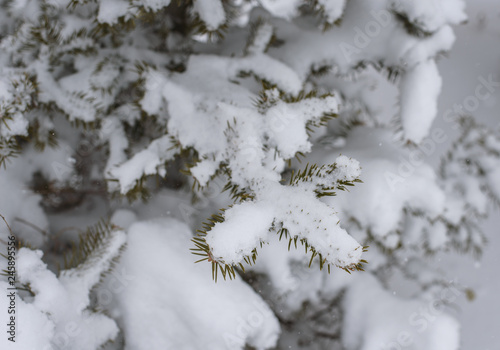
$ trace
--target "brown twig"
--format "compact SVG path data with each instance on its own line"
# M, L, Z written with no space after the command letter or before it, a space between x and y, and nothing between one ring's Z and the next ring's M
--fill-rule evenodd
M2 218L6 225L11 235L12 235L12 231L11 228L8 223L4 216L1 213L0 216ZM7 245L7 241L6 243L3 239L0 239L0 243L1 242L6 245Z
M36 225L18 217L14 219L14 220L22 223L42 233L43 235L48 236L48 232L42 229Z

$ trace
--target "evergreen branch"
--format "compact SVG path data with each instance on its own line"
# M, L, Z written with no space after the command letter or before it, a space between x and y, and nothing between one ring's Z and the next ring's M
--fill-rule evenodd
M299 170L295 175L293 172L288 185L296 187L306 184L315 186L313 191L318 199L324 196L335 196L335 190L347 190L347 188L361 182L357 177L351 180L336 177L338 168L336 162L335 164L318 166L315 164L311 165L307 164L303 170ZM217 281L218 271L222 273L224 280L227 276L231 279L235 277L235 273L234 266L228 264L221 258L214 256L211 248L206 240L207 234L218 224L222 224L225 220L224 215L225 209L221 209L218 213L214 215L202 224L202 229L198 230L198 235L192 239L195 247L191 249L192 253L201 257L197 262L207 261L212 263L212 278ZM303 245L306 253L311 252L309 267L317 256L321 271L326 265L330 273L330 265L339 267L350 273L350 271L363 271L363 264L367 261L361 260L357 263L346 266L339 266L328 262L327 258L317 251L315 247L309 244L306 238L299 238L299 231L292 236L289 229L285 227L283 222L275 218L269 229L270 232L276 232L279 240L288 239L288 250L293 245L297 250L297 242ZM247 193L247 189L241 189L238 185L232 184L230 180L224 187L222 191L230 191L232 199L236 201L238 199L242 202L246 200L255 200L255 195ZM255 263L257 256L257 249L254 247L251 254L243 257L243 261L250 266ZM238 263L239 266L244 273L244 268L242 264ZM368 248L367 246L362 248L364 253ZM260 244L261 248L264 242L262 240Z
M6 168L6 163L12 158L14 158L18 156L21 152L21 148L19 144L13 139L7 141L5 140L0 140L0 167Z
M79 235L78 243L74 245L70 253L66 253L63 257L64 263L64 270L75 268L86 262L88 258L102 247L105 242L109 239L113 231L116 227L108 221L102 220L95 225L87 228L85 233Z

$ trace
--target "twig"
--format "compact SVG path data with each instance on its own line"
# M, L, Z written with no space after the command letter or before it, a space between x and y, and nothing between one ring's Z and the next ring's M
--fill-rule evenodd
M5 218L1 213L0 216L2 218L6 225L11 235L12 235L12 231L11 228Z
M42 233L43 235L48 236L48 232L35 225L34 224L27 221L21 218L16 217L14 220L22 223L33 228L34 229Z
M0 216L2 218L6 225L11 235L12 235L12 231L8 223L5 218L1 213ZM0 238L0 242L6 245L7 245L7 241L6 243L3 239Z

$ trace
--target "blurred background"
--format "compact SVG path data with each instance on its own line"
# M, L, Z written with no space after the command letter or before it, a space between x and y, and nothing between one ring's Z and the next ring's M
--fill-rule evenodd
M469 17L468 23L454 28L457 39L447 58L440 61L439 69L444 81L439 104L440 112L435 123L436 127L449 128L443 117L444 112L455 104L460 104L465 97L473 93L479 77L493 76L495 81L500 81L500 0L468 0L466 11ZM500 216L498 210L494 210L485 225L484 231L490 242L479 261L468 256L447 255L439 259L450 278L457 279L474 291L470 301L464 297L457 304L456 316L462 325L463 349L500 350L500 337L498 333L500 329L500 300L498 296L500 289L500 279L498 271L500 267ZM492 128L500 128L500 89L498 89L473 112L479 122L486 124Z

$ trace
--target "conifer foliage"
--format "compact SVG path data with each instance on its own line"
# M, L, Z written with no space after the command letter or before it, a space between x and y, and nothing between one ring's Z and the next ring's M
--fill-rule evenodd
M466 20L463 0L77 0L0 0L0 212L13 229L0 231L0 243L15 235L20 247L16 257L20 292L18 312L26 321L15 345L0 338L1 348L46 349L385 349L377 346L397 341L401 330L411 333L414 349L457 350L459 342L458 322L443 312L428 331L399 328L414 310L439 296L448 281L429 261L433 254L443 251L481 252L487 241L478 224L488 213L491 202L500 203L500 136L467 116L454 121L461 133L437 168L431 166L425 147L444 137L433 127L442 80L435 61L453 46L453 27ZM402 280L416 285L412 298L398 299L386 290L392 272L402 272ZM7 276L2 276L0 286L7 288ZM387 310L374 305L375 297ZM412 166L416 153L421 161Z

